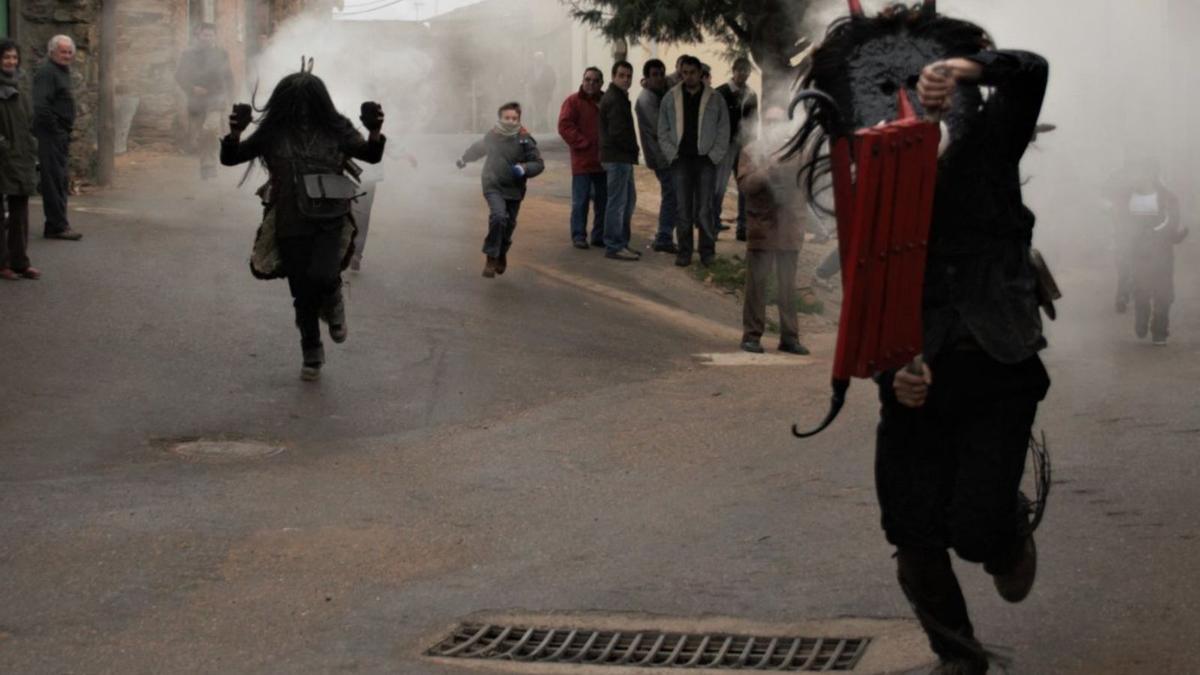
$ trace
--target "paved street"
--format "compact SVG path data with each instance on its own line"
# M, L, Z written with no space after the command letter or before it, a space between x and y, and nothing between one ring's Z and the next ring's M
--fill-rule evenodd
M695 355L736 351L739 303L676 271L667 255L623 265L568 247L565 167L558 158L530 192L506 276L481 279L484 214L476 165L459 174L451 164L469 138L413 141L422 168L386 167L362 274L348 275L350 340L332 346L321 383L304 383L286 283L255 281L245 265L258 216L252 183L237 191L241 170L223 169L218 186L199 185L190 159L163 156L124 166L120 186L74 199L79 244L33 240L31 254L45 279L0 287L0 673L463 673L421 655L456 620L481 610L638 612L683 617L710 615L783 623L840 617L909 617L878 522L872 475L874 386L856 382L846 411L831 431L803 444L790 437L791 422L819 420L826 404L831 340L827 333L813 338L814 358L772 366L713 367ZM1134 340L1131 318L1112 315L1107 258L1062 270L1065 298L1045 356L1055 384L1039 418L1054 451L1056 491L1039 539L1042 574L1029 601L1005 606L981 570L959 566L980 637L1015 655L1014 673L1184 673L1200 662L1200 587L1193 570L1200 553L1200 278L1196 238L1181 248L1172 344L1162 349ZM272 458L228 463L191 462L168 451L181 440L259 440L285 448ZM642 213L634 239L645 243L650 218Z

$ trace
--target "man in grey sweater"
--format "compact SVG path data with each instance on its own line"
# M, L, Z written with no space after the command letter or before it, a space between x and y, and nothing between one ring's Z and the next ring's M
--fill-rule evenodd
M674 176L678 203L677 241L678 253L675 264L685 268L691 264L695 238L694 229L699 229L699 251L702 264L707 266L715 258L715 234L712 230L712 209L717 167L729 151L730 137L728 112L723 98L701 82L702 70L700 60L689 56L681 61L682 82L671 89L662 100L658 124L658 140L665 160L669 162Z
M654 171L660 185L661 195L658 228L653 245L653 251L677 254L678 250L674 243L677 209L674 179L669 163L665 158L658 140L658 122L662 99L668 90L665 65L661 60L652 59L643 66L643 90L635 104L641 144L646 166Z

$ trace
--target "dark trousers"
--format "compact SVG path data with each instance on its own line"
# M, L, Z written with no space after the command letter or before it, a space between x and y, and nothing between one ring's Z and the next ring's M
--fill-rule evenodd
M16 272L22 272L30 267L30 261L27 255L28 229L28 211L29 197L22 195L9 195L5 197L7 214L0 223L3 227L3 232L0 232L0 269L8 268Z
M351 208L357 231L354 241L355 250L352 257L356 262L361 263L367 242L370 224L371 213L375 196L377 183L373 182L363 182L360 187L364 194L351 202Z
M766 313L767 293L772 267L775 271L778 289L777 298L781 330L781 343L798 343L799 332L798 319L795 301L795 278L799 253L795 251L773 251L747 250L747 271L745 287L743 314L743 341L760 341L766 327Z
M675 179L678 208L677 243L680 256L690 256L695 248L694 230L699 230L699 251L702 259L715 255L715 232L712 228L712 209L717 169L707 157L679 157L672 166Z
M1133 254L1129 247L1119 247L1116 255L1117 275L1116 305L1123 310L1129 302L1133 293Z
M511 247L513 234L516 229L521 200L508 200L498 193L488 191L484 196L489 209L488 232L483 244L482 250L488 257L497 258L505 255Z
M39 188L42 196L45 221L44 234L55 234L69 229L69 221L67 217L67 204L69 188L68 168L69 154L69 134L65 132L37 132L39 148L40 180Z
M655 175L660 185L661 199L659 213L658 227L655 238L655 244L668 245L673 243L676 231L676 224L678 217L678 210L674 176L670 168L666 169L655 169Z
M1168 289L1148 289L1134 288L1132 294L1135 310L1135 333L1140 338L1145 338L1148 331L1154 340L1166 340L1169 334L1169 316L1173 293Z
M188 110L188 126L189 140L199 158L201 170L207 176L216 169L219 144L218 137L221 127L220 121L222 109L199 108Z
M322 346L319 319L322 308L334 306L341 299L341 265L343 256L340 227L318 230L316 235L278 239L279 249L295 308L295 322L300 332L302 349L311 350Z
M721 221L729 178L737 176L740 162L741 148L736 144L731 144L729 151L733 155L725 161L731 162L730 166L717 167L717 171L712 215L714 224L714 232L719 232L722 225ZM738 186L737 193L736 234L744 237L746 229L746 204L745 197Z
M991 574L1007 572L1018 559L1023 541L1018 495L1036 411L1049 386L1049 378L1038 356L1015 365L1002 364L978 349L945 353L930 365L935 380L924 408L908 409L896 401L891 374L880 377L881 420L877 429L876 484L887 541L898 547L899 581L929 635L932 649L942 657L977 657L965 603L946 550L952 548L962 559L983 564Z
M593 207L594 217L590 241L593 246L602 246L607 198L607 178L604 171L595 173L575 175L572 178L572 202L570 222L572 240L576 242L588 241L587 222L590 201Z

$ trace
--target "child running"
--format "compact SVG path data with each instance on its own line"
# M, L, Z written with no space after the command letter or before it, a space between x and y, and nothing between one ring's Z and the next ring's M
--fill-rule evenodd
M511 102L499 107L497 125L481 139L470 146L456 164L460 170L468 163L487 157L481 176L484 197L489 209L488 232L483 245L486 262L482 275L488 279L504 273L507 267L507 253L511 246L521 203L525 196L527 180L540 174L544 169L544 164L535 140L521 124L521 107L519 103Z

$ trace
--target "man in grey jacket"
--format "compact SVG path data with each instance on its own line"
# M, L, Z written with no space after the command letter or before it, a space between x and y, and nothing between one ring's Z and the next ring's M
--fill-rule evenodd
M667 91L665 64L661 60L652 59L643 66L643 90L635 104L641 144L646 166L654 171L660 185L661 197L658 228L653 245L653 251L677 254L678 250L674 243L674 233L676 225L677 205L673 175L660 147L658 139L658 122L662 99Z
M701 82L701 62L694 57L687 57L681 62L682 82L670 90L661 102L658 125L658 140L665 160L670 163L674 175L678 204L677 240L678 252L675 264L682 267L690 266L695 240L693 229L699 229L699 251L702 264L708 266L715 256L715 234L712 230L712 209L717 167L725 158L730 146L729 116L723 98Z

